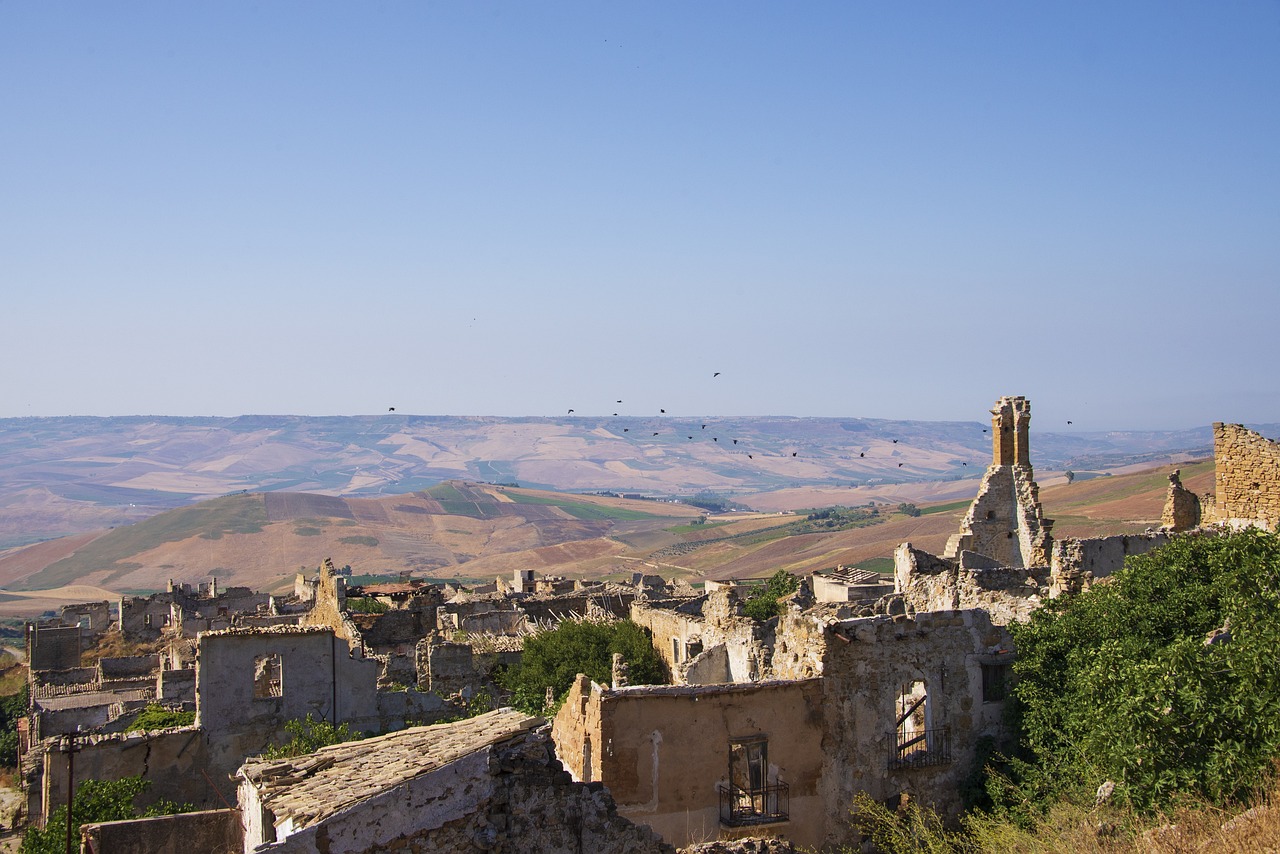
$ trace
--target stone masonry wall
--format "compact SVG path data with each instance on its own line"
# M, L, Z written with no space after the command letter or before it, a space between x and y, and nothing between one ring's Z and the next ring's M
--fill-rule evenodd
M1162 531L1139 534L1091 538L1065 538L1054 543L1050 573L1050 595L1054 597L1066 594L1078 593L1089 588L1094 580L1109 576L1123 567L1125 557L1144 554L1168 542L1171 533Z
M1006 566L1047 566L1049 561L1051 520L1044 518L1029 456L1028 434L1030 417L1030 404L1024 397L1001 397L992 410L993 460L984 475L978 494L962 521L959 532L948 541L944 556L953 559L966 549L987 556Z
M1280 442L1270 440L1238 424L1219 423L1214 423L1215 489L1215 521L1235 526L1253 524L1274 530L1280 523Z

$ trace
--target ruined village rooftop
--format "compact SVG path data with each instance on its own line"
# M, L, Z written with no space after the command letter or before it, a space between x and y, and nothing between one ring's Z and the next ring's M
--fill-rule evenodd
M506 707L463 721L408 729L382 736L329 746L303 756L278 760L248 759L239 774L257 788L263 805L280 821L289 819L296 829L316 824L352 805L481 750L544 725L544 720Z

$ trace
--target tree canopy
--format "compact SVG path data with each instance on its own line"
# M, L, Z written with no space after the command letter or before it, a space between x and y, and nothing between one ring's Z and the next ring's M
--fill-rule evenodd
M504 686L513 692L513 705L532 714L545 714L555 711L545 707L546 691L549 686L557 699L563 698L579 672L604 685L611 681L613 653L621 653L629 668L629 679L632 684L661 684L664 680L664 668L645 630L629 619L613 622L563 621L556 629L524 638L521 662L505 675Z

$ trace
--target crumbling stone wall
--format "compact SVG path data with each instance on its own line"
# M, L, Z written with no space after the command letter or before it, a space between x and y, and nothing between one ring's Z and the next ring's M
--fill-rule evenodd
M823 665L824 725L823 749L826 759L821 786L824 844L828 847L853 844L855 835L845 817L855 794L861 790L882 803L903 793L952 817L960 811L959 786L971 770L978 739L1003 733L1004 694L984 694L983 667L1006 667L1012 659L1012 642L1006 630L996 625L980 609L852 619L825 626L826 653ZM896 714L904 687L919 682L927 699L922 710L930 734L924 763L896 763Z
M735 588L729 585L718 585L701 598L639 601L632 603L630 619L651 631L654 648L667 666L675 684L712 684L722 682L756 681L768 677L768 654L764 629L752 619L741 615L742 604ZM726 669L722 670L717 663L722 655L712 651L722 647Z
M1171 537L1170 532L1159 531L1094 538L1065 538L1054 543L1049 580L1050 596L1078 593L1088 589L1096 579L1106 577L1122 568L1126 557L1144 554L1167 543Z
M1023 568L1003 566L984 556L963 550L957 559L940 558L904 543L894 551L896 591L903 596L911 611L924 612L978 608L984 610L997 625L1005 625L1015 620L1025 620L1049 594L1050 569L1046 567Z
M303 719L309 714L322 721L351 722L356 730L381 730L376 687L377 664L351 655L346 643L325 627L260 630L233 629L200 634L196 668L197 722L208 733L210 764L226 779L247 755L257 753L283 738L285 721ZM281 689L273 696L264 696L256 681L259 662L278 655Z
M961 523L960 531L948 541L944 556L955 559L964 550L986 555L1004 566L1048 566L1052 521L1044 518L1029 456L1030 403L1023 397L1000 397L992 411L993 461L984 475L978 494Z
M1214 521L1236 526L1255 525L1274 530L1280 523L1280 442L1270 440L1239 424L1227 424L1214 422L1215 492Z
M826 748L833 733L825 724L822 680L779 681L707 686L638 686L613 690L579 676L555 720L553 731L558 756L576 779L603 782L617 802L620 814L650 827L677 846L721 836L719 787L728 783L731 741L762 737L767 739L767 782L788 784L790 820L769 828L799 844L818 846L829 815L844 817L848 804L828 815L819 790Z
M218 793L202 773L208 762L207 746L201 731L194 726L166 730L90 736L79 740L73 768L77 783L87 780L116 780L129 776L140 776L152 784L136 801L143 808L161 799L204 805L221 804ZM31 819L41 825L52 809L65 804L67 793L67 758L59 739L50 739L39 744L33 749L39 753L28 764L35 772L27 781L28 808ZM230 785L223 787L223 796L229 797L234 790Z
M1196 494L1185 488L1181 482L1179 469L1169 474L1169 486L1165 506L1163 510L1161 523L1163 527L1175 532L1182 532L1195 528L1200 524L1202 513L1200 501Z

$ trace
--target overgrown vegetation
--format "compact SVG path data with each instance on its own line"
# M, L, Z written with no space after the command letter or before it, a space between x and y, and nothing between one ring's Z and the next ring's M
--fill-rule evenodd
M910 805L895 813L864 797L856 805L855 824L885 852L948 851L1246 851L1280 829L1280 812L1252 814L1242 832L1223 832L1224 819L1263 797L1280 795L1276 776L1280 740L1280 535L1252 529L1226 535L1186 535L1147 555L1129 558L1120 573L1080 595L1052 600L1025 623L1010 626L1018 650L1011 712L1019 746L1013 756L993 756L987 767L984 792L959 829L945 829L929 811ZM1103 783L1110 792L1104 805L1094 801Z
M162 799L141 811L135 804L135 799L150 787L150 782L135 776L113 781L87 780L77 786L73 801L72 840L80 840L79 828L83 824L157 816L194 811L192 804L178 804ZM65 849L67 834L67 820L66 805L61 805L51 813L43 830L33 825L27 828L20 850L24 854L61 854Z
M512 705L528 713L542 715L554 714L579 672L599 683L608 684L612 677L612 655L620 652L628 666L630 684L661 684L664 680L664 668L645 630L630 619L610 622L582 621L563 621L556 629L524 638L521 662L499 675L500 685L512 693ZM546 703L548 687L555 699L551 704Z
M24 717L28 710L28 688L24 682L17 692L0 699L0 766L7 768L16 767L19 741L17 730L18 719Z
M390 606L374 598L366 597L348 597L346 600L346 610L351 613L381 614L390 610Z
M798 589L800 578L780 569L771 576L762 587L756 589L744 604L743 612L747 616L759 621L764 621L781 613L781 599Z
M157 704L150 704L138 715L130 726L128 731L148 731L193 725L195 721L195 711L188 712L171 710Z
M877 508L871 505L857 507L837 506L806 511L798 511L806 513L804 520L797 521L790 524L788 534L798 534L863 527L883 521Z
M348 723L335 726L330 722L313 718L309 713L304 720L292 720L285 723L284 728L291 737L289 741L282 745L269 747L263 754L265 758L272 759L288 758L308 754L326 746L362 739L364 734L351 732Z
M1107 779L1116 783L1115 798L1142 811L1168 806L1176 796L1194 796L1219 804L1244 795L1262 783L1280 749L1280 575L1280 537L1253 529L1224 536L1182 536L1151 554L1129 558L1112 580L1076 597L1052 600L1026 623L1010 627L1019 653L1015 666L1022 738L1030 754L1015 769L1014 782L1041 804L1063 793L1067 780L1091 790Z

